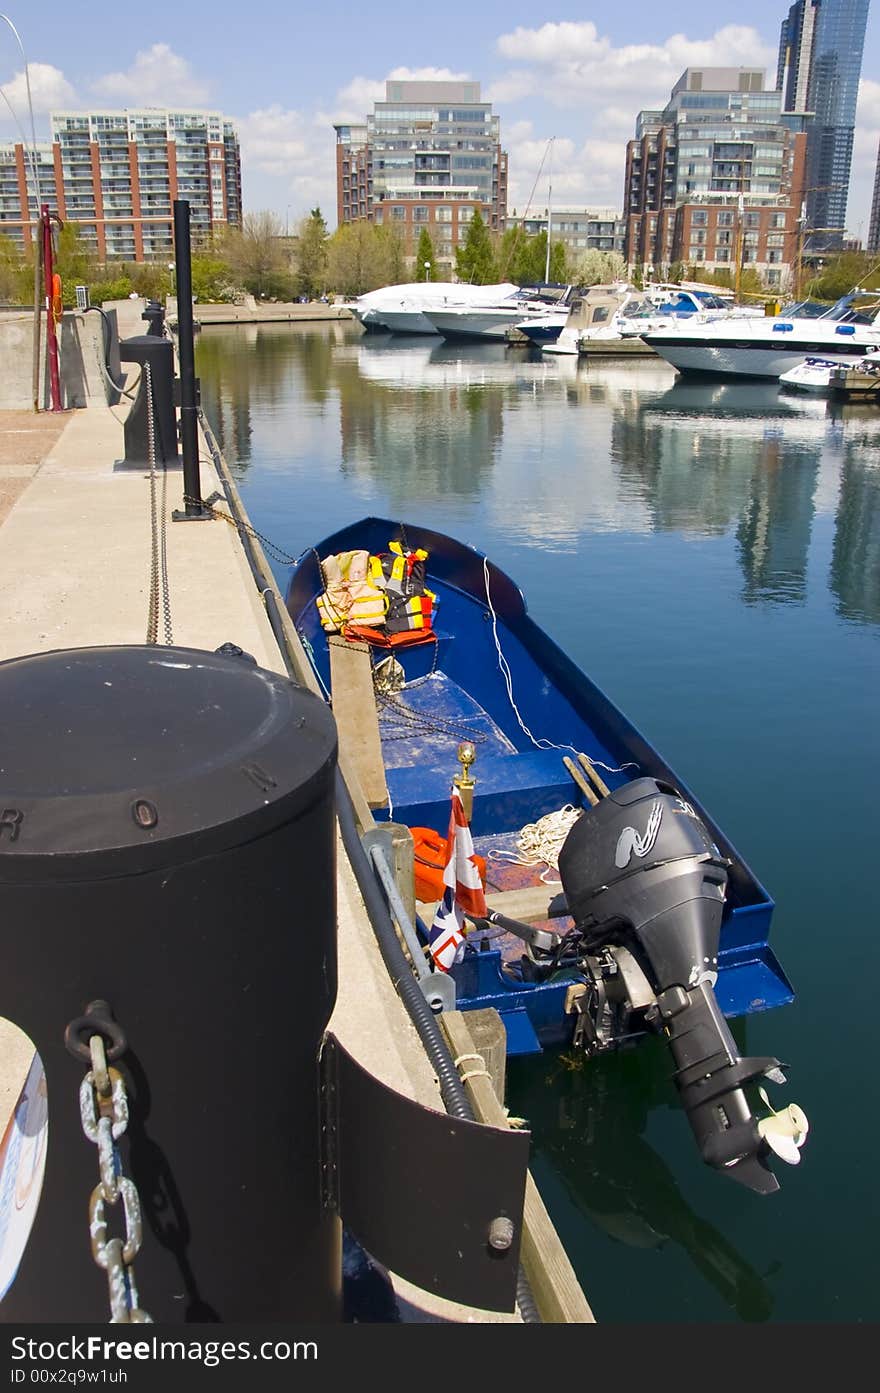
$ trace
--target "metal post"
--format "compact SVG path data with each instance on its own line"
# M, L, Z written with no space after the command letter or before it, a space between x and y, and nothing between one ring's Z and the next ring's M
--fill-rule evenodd
M174 520L199 520L212 517L211 512L204 507L201 496L198 444L198 405L194 358L194 336L192 302L190 215L189 201L177 199L173 202L177 299L177 333L180 374L180 435L183 460L184 510L171 513Z
M54 304L54 264L52 242L52 231L48 204L41 204L41 230L47 322L47 352L49 364L51 411L55 412L63 410L61 399L58 352Z

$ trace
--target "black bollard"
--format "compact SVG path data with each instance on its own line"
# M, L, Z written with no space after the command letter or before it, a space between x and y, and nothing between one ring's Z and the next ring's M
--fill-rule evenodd
M177 445L177 428L174 404L174 350L170 340L151 333L121 340L119 344L120 362L140 364L141 372L137 394L123 424L125 452L123 464L143 468L150 468L150 398L152 398L152 434L155 462L158 466L178 462ZM150 391L147 386L147 368L150 374Z
M143 1239L133 1263L141 1307L155 1322L335 1322L341 1319L341 1237L338 1219L322 1207L318 1054L336 993L334 825L335 724L325 703L292 683L239 657L176 647L136 646L83 649L32 655L0 663L0 709L16 713L16 740L7 744L0 771L0 917L3 965L0 1012L27 1032L43 1060L48 1084L49 1138L42 1197L16 1280L0 1305L3 1322L108 1322L108 1280L90 1250L88 1205L98 1181L98 1148L83 1134L78 1094L89 1064L65 1047L88 1039L92 1027L76 1020L97 1000L108 1004L116 1019L106 1029L109 1046L123 1036L116 1064L129 1095L130 1121L118 1144L122 1173L134 1182L143 1212ZM126 1234L121 1205L105 1206L111 1237Z
M182 456L185 506L183 512L174 510L174 520L198 520L212 517L211 511L204 507L201 496L198 439L198 386L195 374L190 221L189 201L177 199L173 203L176 278L177 284L177 334L180 375L180 435Z

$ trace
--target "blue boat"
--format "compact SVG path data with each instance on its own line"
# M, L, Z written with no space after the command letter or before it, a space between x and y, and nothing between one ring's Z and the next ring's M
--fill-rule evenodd
M745 1092L759 1081L785 1082L778 1059L742 1059L725 1020L792 1002L794 991L768 943L774 901L692 791L607 697L529 617L522 593L508 576L473 547L423 527L370 517L341 529L305 553L293 570L285 602L325 693L332 691L329 646L317 601L325 594L327 559L365 552L371 557L424 555L421 573L434 605L428 628L390 646L380 631L369 646L377 713L364 709L364 722L377 721L388 800L373 816L446 837L454 779L465 803L476 856L485 859L486 915L471 919L463 953L450 970L457 1010L495 1008L505 1025L510 1056L575 1045L590 1055L629 1044L649 1030L664 1036L675 1060L675 1082L704 1160L761 1194L777 1189L769 1153L796 1162L807 1122L795 1106L758 1118ZM523 854L524 842L544 825L551 851L543 862ZM434 906L424 903L415 927L425 945Z

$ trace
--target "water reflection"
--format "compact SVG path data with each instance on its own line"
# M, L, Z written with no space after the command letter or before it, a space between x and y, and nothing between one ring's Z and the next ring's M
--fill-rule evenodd
M772 1315L773 1297L764 1279L717 1228L694 1212L683 1196L669 1167L643 1136L652 1110L666 1105L677 1107L670 1087L668 1054L661 1043L644 1041L637 1050L621 1052L574 1067L559 1059L530 1062L526 1071L528 1116L535 1154L551 1163L576 1208L614 1241L635 1249L657 1249L669 1244L678 1246L731 1310L743 1321L761 1322Z
M259 420L265 445L292 455L297 438L330 451L336 430L337 473L362 494L385 494L392 510L401 514L439 499L480 505L493 525L528 544L575 552L590 532L674 533L701 538L733 536L743 577L742 598L749 604L805 603L810 577L810 557L817 517L835 517L828 581L842 618L880 623L880 414L875 407L840 406L780 392L776 383L688 381L654 358L586 362L497 343L453 345L439 339L367 335L340 323L308 329L266 325L203 331L196 351L205 407L228 456L245 470L252 459L255 423ZM324 428L305 435L304 415Z
M842 467L838 507L830 573L830 586L837 600L839 614L848 619L880 623L880 465L875 454L873 459L866 457L863 448L856 441L847 443Z

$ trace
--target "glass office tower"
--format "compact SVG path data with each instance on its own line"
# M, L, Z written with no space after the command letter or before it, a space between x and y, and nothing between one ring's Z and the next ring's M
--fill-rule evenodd
M777 86L783 93L783 111L806 117L807 147L805 210L810 246L840 246L844 234L852 155L855 118L869 0L797 0L781 25Z

